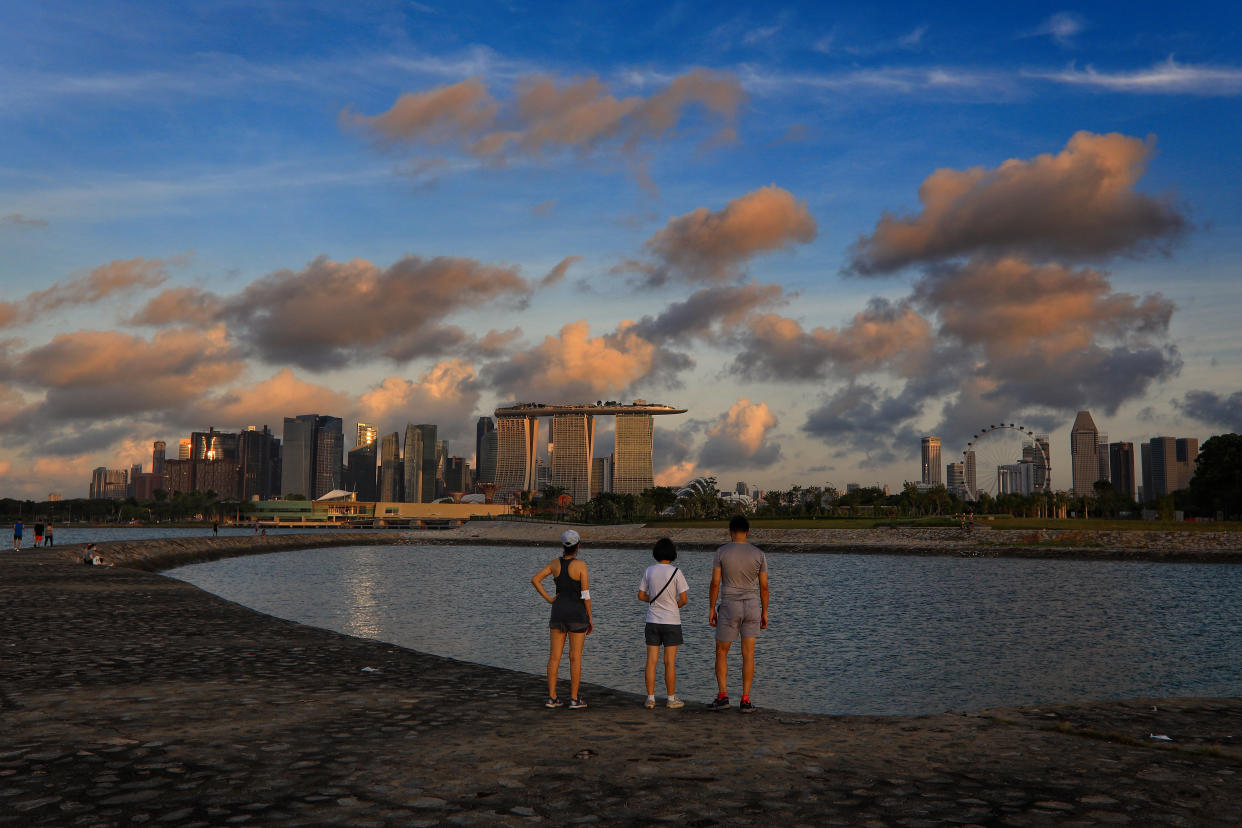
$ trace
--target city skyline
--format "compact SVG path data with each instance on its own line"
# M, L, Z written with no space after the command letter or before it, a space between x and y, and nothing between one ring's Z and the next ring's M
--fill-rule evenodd
M1077 410L1091 410L1112 446L1173 434L1197 440L1242 428L1242 341L1236 332L1242 259L1242 126L1234 116L1242 90L1237 5L1140 9L1109 3L1064 12L901 3L853 9L798 2L762 9L662 6L482 8L380 2L361 6L48 2L0 7L0 119L7 135L0 177L0 494L34 499L86 490L93 468L146 462L153 438L180 460L181 438L212 425L234 431L316 411L403 437L407 424L434 423L462 458L483 444L475 424L498 400L686 399L692 414L654 432L655 482L676 486L703 475L781 485L920 480L920 435L939 436L943 460L957 460L971 433L1003 418L1052 435L1052 488L1071 487L1070 427ZM595 441L616 442L611 422L598 422Z

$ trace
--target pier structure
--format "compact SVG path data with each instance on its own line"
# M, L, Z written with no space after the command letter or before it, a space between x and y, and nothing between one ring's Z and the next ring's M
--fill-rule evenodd
M615 416L613 473L611 490L619 494L638 494L653 486L653 416L687 413L683 409L639 399L627 404L614 401L574 404L521 403L497 408L495 412L498 439L497 486L499 491L520 492L540 489L536 464L538 450L539 418L551 417L549 448L551 485L564 489L576 504L590 500L595 423L596 416Z

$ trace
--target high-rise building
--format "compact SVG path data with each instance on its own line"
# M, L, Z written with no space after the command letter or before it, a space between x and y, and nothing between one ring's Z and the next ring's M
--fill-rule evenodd
M206 432L191 432L191 455L189 459L214 461L220 460L238 461L238 434L234 433L216 431L213 426Z
M967 500L978 500L979 495L977 481L977 466L976 453L972 450L968 450L963 454L964 470L964 484L967 491Z
M1098 457L1098 430L1089 412L1080 410L1077 415L1071 430L1071 450L1072 494L1079 496L1091 496L1094 491L1094 484L1099 478L1100 463Z
M243 500L267 500L279 495L280 467L280 440L274 436L268 426L264 425L261 430L253 425L239 434L238 441L238 463L241 480L240 495Z
M613 457L610 455L606 457L597 457L592 459L591 486L591 499L602 493L612 492Z
M653 415L637 413L617 413L615 417L614 444L613 491L618 494L638 494L654 485L652 461L653 443Z
M158 475L164 475L164 464L166 457L166 441L158 440L153 442L152 463L152 473Z
M398 502L402 500L403 480L404 476L400 450L401 440L399 433L393 432L382 437L380 443L379 500L383 502Z
M495 431L495 424L492 418L488 416L482 416L478 418L476 425L476 451L474 461L474 465L477 475L481 475L483 467L483 445L486 435ZM480 477L479 482L485 482Z
M1099 466L1097 481L1111 481L1110 470L1110 459L1108 435L1102 432L1097 435L1097 458Z
M344 460L343 421L336 417L308 414L284 419L281 479L281 496L300 495L312 500L341 487L341 472Z
M341 488L344 456L343 422L341 418L326 416L319 416L316 423L316 439L314 465L315 474L313 482L311 499L316 499L330 492Z
M1021 462L997 466L998 494L1013 494L1028 495L1032 493L1034 486L1034 475L1035 467L1033 463Z
M1176 459L1178 470L1179 489L1188 488L1191 480L1195 474L1198 451L1198 438L1177 438L1176 443Z
M437 440L435 447L435 499L444 497L447 491L445 475L449 453L449 443L445 440Z
M509 489L519 491L536 491L536 457L539 425L536 417L513 416L509 417L498 417L496 422L498 438L496 484L499 489Z
M191 447L192 443L191 439L187 437L188 438L180 438L178 442L178 460L187 460L191 459Z
M378 438L378 431L375 425L360 422L356 424L356 447L362 447L374 445Z
M414 424L407 424L405 432L403 453L404 461L404 473L403 500L410 502L421 502L423 457L422 432Z
M1179 438L1160 436L1151 439L1143 452L1144 498L1151 500L1188 487L1194 473L1198 442L1197 438Z
M1154 499L1154 491L1152 469L1151 447L1150 443L1140 443L1141 475L1142 482L1140 494L1140 503L1148 502Z
M1110 479L1115 490L1122 495L1131 499L1136 499L1135 480L1135 463L1133 442L1114 442L1109 444Z
M462 457L447 457L445 461L445 483L446 493L465 493L469 491L468 478L468 465Z
M375 502L379 500L377 469L378 445L374 441L364 445L360 445L349 451L348 456L349 482L351 490L355 492L357 500L361 502Z
M942 485L941 466L941 447L940 438L933 436L924 436L921 441L921 482L928 485Z
M590 500L594 429L594 417L588 414L570 413L559 413L551 417L549 449L551 464L551 485L565 490L575 504L581 504Z
M129 471L126 495L128 497L136 497L135 487L137 483L138 477L142 472L142 468L141 464L131 464Z
M487 432L483 437L479 454L476 460L477 464L477 479L479 483L487 483L492 484L496 483L499 434L494 428Z
M88 496L92 499L107 499L120 500L128 497L128 472L124 469L109 469L105 467L98 467L93 470Z
M437 442L437 426L433 424L420 424L415 427L420 431L422 447L421 490L418 502L429 503L437 499L438 461L436 450Z
M952 462L947 465L946 472L946 483L948 491L961 497L967 500L967 494L965 468L964 462Z

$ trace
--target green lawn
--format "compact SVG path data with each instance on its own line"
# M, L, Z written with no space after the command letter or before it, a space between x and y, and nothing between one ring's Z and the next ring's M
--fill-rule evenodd
M1097 519L1068 519L996 517L993 521L984 516L975 518L979 525L999 530L1019 530L1058 529L1063 530L1178 531L1195 532L1212 531L1242 532L1242 522L1201 523ZM949 517L883 519L869 518L773 519L751 519L752 529L817 529L828 530L869 529L883 526L910 527L958 526L958 522ZM646 523L647 528L727 528L727 520L663 520Z

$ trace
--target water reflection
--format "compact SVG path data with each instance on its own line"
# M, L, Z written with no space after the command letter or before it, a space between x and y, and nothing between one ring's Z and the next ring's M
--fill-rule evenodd
M772 554L771 626L760 638L755 696L759 704L794 711L889 714L973 709L997 705L1163 695L1242 696L1242 566L1222 565ZM275 616L462 659L540 674L546 660L548 607L531 588L527 579L555 554L551 549L394 546L302 551L225 560L178 569L169 574ZM642 686L644 605L635 599L639 579L651 557L644 551L587 549L596 627L584 650L584 680L638 692ZM686 643L679 655L679 694L704 701L714 693L712 629L706 624L710 552L683 552L678 560L690 583L690 604L683 612ZM740 679L740 663L730 673Z

